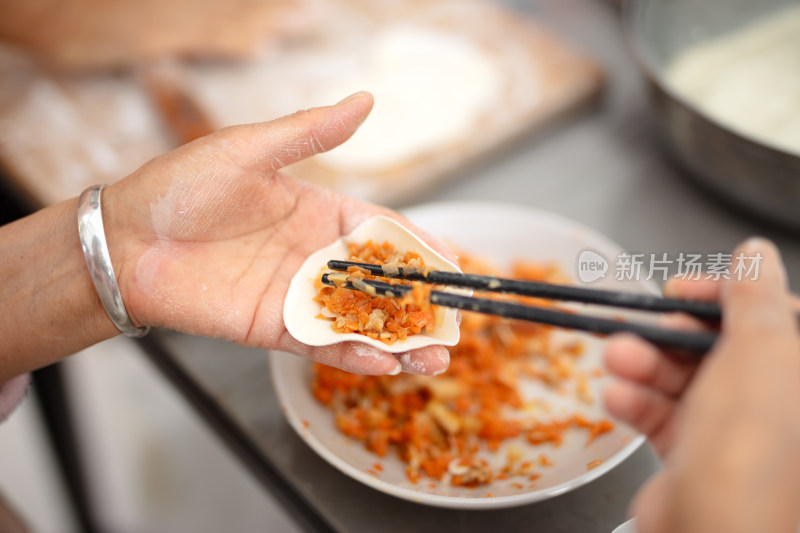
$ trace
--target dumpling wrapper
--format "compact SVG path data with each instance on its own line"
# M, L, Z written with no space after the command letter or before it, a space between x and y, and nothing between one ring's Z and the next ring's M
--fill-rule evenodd
M337 333L331 327L331 322L317 317L322 313L324 306L314 300L318 292L314 283L321 275L329 260L333 259L348 260L348 243L363 244L370 240L377 243L390 242L398 252L414 251L421 256L426 266L438 270L461 272L454 264L447 260L407 229L395 221L385 216L377 216L367 220L346 236L342 237L330 245L315 252L309 256L291 280L284 304L283 315L286 328L293 337L302 343L313 346L322 346L349 341L361 342L388 352L399 353L431 345L453 346L459 342L460 333L455 309L439 307L436 312L436 327L433 333L423 332L389 344L355 333ZM447 291L471 295L471 291L447 289Z

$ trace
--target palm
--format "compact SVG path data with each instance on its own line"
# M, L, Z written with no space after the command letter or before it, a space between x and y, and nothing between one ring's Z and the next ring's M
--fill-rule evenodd
M309 253L332 242L344 233L340 223L342 202L338 196L284 178L277 173L266 180L263 176L242 175L235 177L236 181L255 184L247 190L226 194L218 208L184 216L177 227L156 238L143 249L137 264L142 264L139 291L145 298L143 309L146 317L157 317L163 312L162 301L175 302L174 312L167 314L159 325L202 335L220 337L240 343L262 347L275 344L267 340L283 335L282 306L289 281ZM240 198L248 198L248 207L243 207Z
M281 315L289 281L309 254L352 230L361 221L376 214L391 214L387 210L283 177L277 169L288 161L298 160L346 140L366 113L335 113L325 108L274 123L267 135L268 147L253 142L253 134L270 125L245 126L219 132L154 160L118 185L121 194L138 196L130 204L150 207L132 216L119 216L139 238L122 253L125 258L120 280L129 309L136 320L189 333L222 338L251 346L286 350L359 372L381 373L389 371L397 364L392 356L383 352L377 359L354 356L347 344L313 349L296 341L287 333ZM417 354L430 360L433 371L445 369L448 359L443 347L434 347ZM338 130L323 121L333 121Z

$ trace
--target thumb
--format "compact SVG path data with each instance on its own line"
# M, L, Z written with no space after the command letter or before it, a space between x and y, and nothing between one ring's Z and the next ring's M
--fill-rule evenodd
M724 311L723 331L729 335L738 337L742 340L763 337L766 332L792 332L795 326L791 312L791 305L787 287L787 276L777 247L767 240L755 238L746 242L734 252L734 258L749 258L756 261L754 275L750 278L739 281L732 280L724 282L721 289L721 301Z
M227 128L218 133L225 136L230 143L228 154L240 166L246 170L261 172L271 172L319 153L333 149L351 137L367 117L373 106L373 98L370 93L362 91L354 94L334 105L306 110L265 123L257 123Z
M800 362L797 357L800 350L796 317L793 312L787 288L787 277L777 248L771 243L762 239L752 239L737 250L737 255L743 253L760 259L760 271L753 278L740 281L727 281L723 283L721 298L723 312L722 339L735 349L724 350L726 361L748 377L744 382L759 391L767 387L777 391L783 386L794 388ZM738 394L745 395L744 386L740 385Z

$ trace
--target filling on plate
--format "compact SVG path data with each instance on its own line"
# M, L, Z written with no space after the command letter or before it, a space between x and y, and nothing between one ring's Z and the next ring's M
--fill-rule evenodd
M436 326L436 307L429 303L430 286L419 282L410 282L371 275L358 267L350 267L348 274L330 278L340 284L348 280L356 284L362 279L378 280L394 284L404 284L413 285L413 289L405 298L387 298L341 287L333 287L317 282L318 292L316 300L324 306L318 318L330 320L332 329L339 333L357 333L390 344L404 340L409 336L425 332L433 333ZM352 243L348 245L350 255L347 260L357 262L379 264L391 269L399 267L425 269L425 263L416 252L398 252L391 243L376 244L372 240L363 245Z
M520 388L524 381L532 380L564 394L572 394L587 404L593 402L588 385L589 379L601 373L599 369L589 372L576 365L583 351L582 341L554 342L553 327L462 311L461 341L450 349L451 365L442 376L427 377L404 374L396 376L366 376L353 374L316 363L311 388L316 399L332 409L338 429L382 458L393 452L405 463L407 476L414 484L424 477L453 486L477 487L499 479L514 479L514 485L523 488L540 476L540 469L552 466L541 445L559 446L569 430L585 433L587 445L599 436L613 429L613 423L607 419L590 420L578 413L554 418L537 399L525 398ZM519 279L564 283L567 279L556 266L528 263L515 265L510 275ZM497 275L495 271L476 259L461 255L461 262L465 272ZM393 253L371 256L375 249L391 249L368 244L365 251L356 247L352 249L360 260L384 259ZM529 304L552 306L549 301L508 295L480 294L481 297L518 300ZM497 453L503 443L514 440L515 444L505 447L505 458L489 462L486 454ZM370 314L365 306L360 324Z

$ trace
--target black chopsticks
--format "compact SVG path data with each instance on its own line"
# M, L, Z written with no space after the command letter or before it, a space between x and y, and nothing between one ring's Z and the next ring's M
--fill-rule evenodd
M508 293L557 300L571 301L658 312L682 312L709 321L720 321L721 309L714 303L661 298L651 295L626 293L536 282L440 271L333 260L327 264L332 270L345 271L351 267L357 267L377 276L474 289L482 291ZM625 331L633 333L661 347L699 354L708 353L718 336L711 332L684 332L647 325L576 314L517 303L479 298L434 290L429 297L432 304L504 317L529 321L605 335ZM392 285L381 281L363 280L364 285L355 286L347 280L342 287L364 291L377 296L401 297L412 288L407 285ZM341 280L331 280L326 273L322 278L322 283L333 286L341 284Z
M491 292L508 293L554 300L569 301L656 312L682 312L706 321L720 321L721 311L716 303L665 298L648 294L618 292L530 281L509 279L452 272L397 267L396 272L384 272L384 265L332 260L327 263L332 270L345 271L350 267L358 267L378 276L419 281Z

